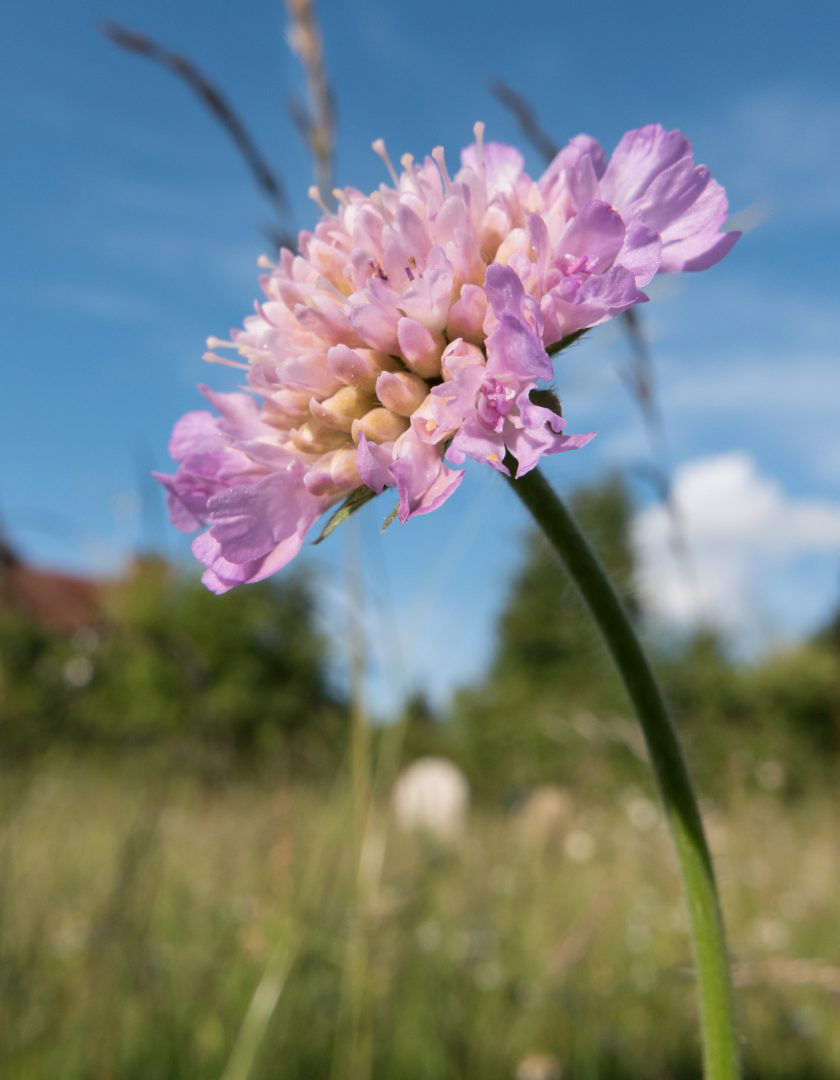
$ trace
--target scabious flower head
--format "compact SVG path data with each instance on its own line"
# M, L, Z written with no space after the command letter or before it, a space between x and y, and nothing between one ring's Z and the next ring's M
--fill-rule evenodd
M313 232L300 233L298 255L285 248L260 281L265 297L228 343L208 338L210 348L234 347L247 380L242 393L203 391L218 413L190 412L177 423L169 445L178 473L158 477L168 491L171 520L185 532L208 526L192 546L205 568L204 583L216 593L269 576L295 556L308 530L325 510L359 489L396 489L400 522L438 508L459 486L466 457L521 476L543 456L583 447L592 435L566 435L559 409L539 388L554 377L551 347L648 299L641 290L658 272L705 269L726 255L739 234L720 232L728 210L725 193L703 166L694 166L689 140L654 124L623 136L608 164L599 143L584 134L572 139L536 181L527 174L517 149L483 141L483 124L475 124L475 142L461 153L461 168L452 176L440 146L418 164L406 153L397 174L380 139L373 144L392 180L368 196L353 188L336 191L337 210L326 209Z

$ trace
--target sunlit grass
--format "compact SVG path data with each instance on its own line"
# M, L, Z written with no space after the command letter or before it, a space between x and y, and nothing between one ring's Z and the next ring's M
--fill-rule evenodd
M698 1047L687 934L670 846L650 791L622 783L572 792L568 813L548 829L498 805L476 808L463 841L446 848L386 828L384 806L375 808L368 833L365 887L358 889L350 833L350 793L346 789L272 783L270 769L258 777L189 767L151 755L100 760L58 757L4 778L0 964L3 989L0 1073L5 1077L216 1077L224 1072L257 988L269 984L253 1077L327 1077L344 1058L349 1027L339 1022L349 936L362 933L367 958L363 1002L374 1077L510 1078L527 1053L553 1054L573 1076L697 1076ZM792 803L762 792L733 800L724 813L707 808L735 960L747 1062L754 1077L830 1077L840 1074L836 913L840 868L828 794L817 791ZM381 873L376 870L376 844L387 842Z

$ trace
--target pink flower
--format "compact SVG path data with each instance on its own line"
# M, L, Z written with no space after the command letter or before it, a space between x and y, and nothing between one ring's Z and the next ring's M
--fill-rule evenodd
M720 231L727 212L726 194L692 158L690 143L679 133L652 126L624 135L608 164L598 143L584 135L571 140L538 180L530 179L517 149L483 142L483 124L475 124L476 142L461 153L461 167L452 178L440 146L419 165L407 154L397 175L381 140L373 144L393 180L368 196L352 188L337 191L338 209L325 212L313 232L300 233L298 256L285 248L260 281L266 297L228 343L209 338L210 347L234 347L242 361L223 361L245 370L244 393L206 394L219 413L189 413L176 424L169 448L179 467L174 477L162 476L174 524L187 532L207 525L192 547L206 568L203 580L215 592L262 579L292 559L319 515L358 488L397 489L400 522L438 508L459 486L466 457L521 475L536 466L541 456L579 448L593 436L566 436L559 407L538 403L540 386L554 376L550 353L569 335L598 324L648 298L641 290L657 272L706 268L724 256L738 236Z

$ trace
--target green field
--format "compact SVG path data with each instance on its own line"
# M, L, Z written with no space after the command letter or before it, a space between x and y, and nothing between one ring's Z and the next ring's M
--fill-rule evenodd
M650 790L625 780L571 788L567 814L550 824L526 818L521 809L490 803L473 808L466 835L448 847L395 830L381 797L369 816L363 856L355 860L349 793L339 779L331 786L292 785L270 766L239 773L224 762L170 750L106 755L58 753L5 773L3 784L0 974L2 978L0 1075L9 1080L219 1078L511 1078L528 1054L553 1055L569 1077L691 1077L700 1075L689 945L671 850ZM790 798L777 793L775 768L766 766L751 791L705 809L729 925L748 1071L754 1077L827 1078L840 1076L837 904L840 887L836 821L828 790Z

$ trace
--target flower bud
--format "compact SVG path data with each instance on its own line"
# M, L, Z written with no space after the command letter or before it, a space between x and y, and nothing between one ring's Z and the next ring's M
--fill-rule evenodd
M485 364L485 356L481 349L459 338L452 341L445 349L441 361L442 373L445 381L454 379L460 371L466 367Z
M498 247L494 261L502 265L507 265L514 254L529 255L531 244L525 230L517 227L507 234Z
M511 219L505 210L496 205L490 205L485 213L479 231L481 255L486 264L500 260L498 253L500 245L512 232L522 231L517 229L511 230Z
M392 441L401 435L409 426L409 421L405 418L386 408L375 408L360 419L354 420L351 431L354 442L358 442L360 434L364 434L367 440L374 443L383 443Z
M309 412L310 393L287 390L275 390L267 400L270 404L272 412L278 413L287 420L298 421L306 420Z
M346 444L346 433L324 425L314 418L307 421L299 427L291 432L291 438L294 445L301 451L305 453L323 453Z
M428 393L428 384L418 376L407 372L381 372L376 384L376 394L382 405L399 415L409 417L423 401Z
M335 345L327 351L327 366L330 373L345 384L373 390L378 376L382 370L393 370L397 365L393 358L387 354L376 350L360 348L352 349L344 345Z
M397 340L396 329L398 313L381 304L367 304L352 308L350 320L358 336L372 348L393 354L397 348Z
M347 446L333 452L330 463L330 472L333 480L337 487L344 489L358 487L361 483L357 465L357 452L355 446Z
M360 486L362 482L356 464L356 446L346 446L325 454L310 470L304 477L304 484L309 492L316 496L338 494L343 491L348 491Z
M368 392L356 386L342 386L335 394L320 403L313 398L309 404L309 409L313 417L329 427L348 433L350 432L353 420L362 416L375 404L375 398Z
M401 353L407 366L418 375L425 378L434 377L440 375L440 356L446 342L441 333L431 331L415 319L401 317L397 327L397 334Z
M314 236L310 236L306 248L306 257L319 274L329 281L347 297L355 290L344 274L347 262L346 257L342 251Z
M450 340L461 338L476 345L481 343L485 338L483 326L487 310L487 299L484 290L476 285L466 284L462 287L459 299L450 308L447 324L447 333Z

